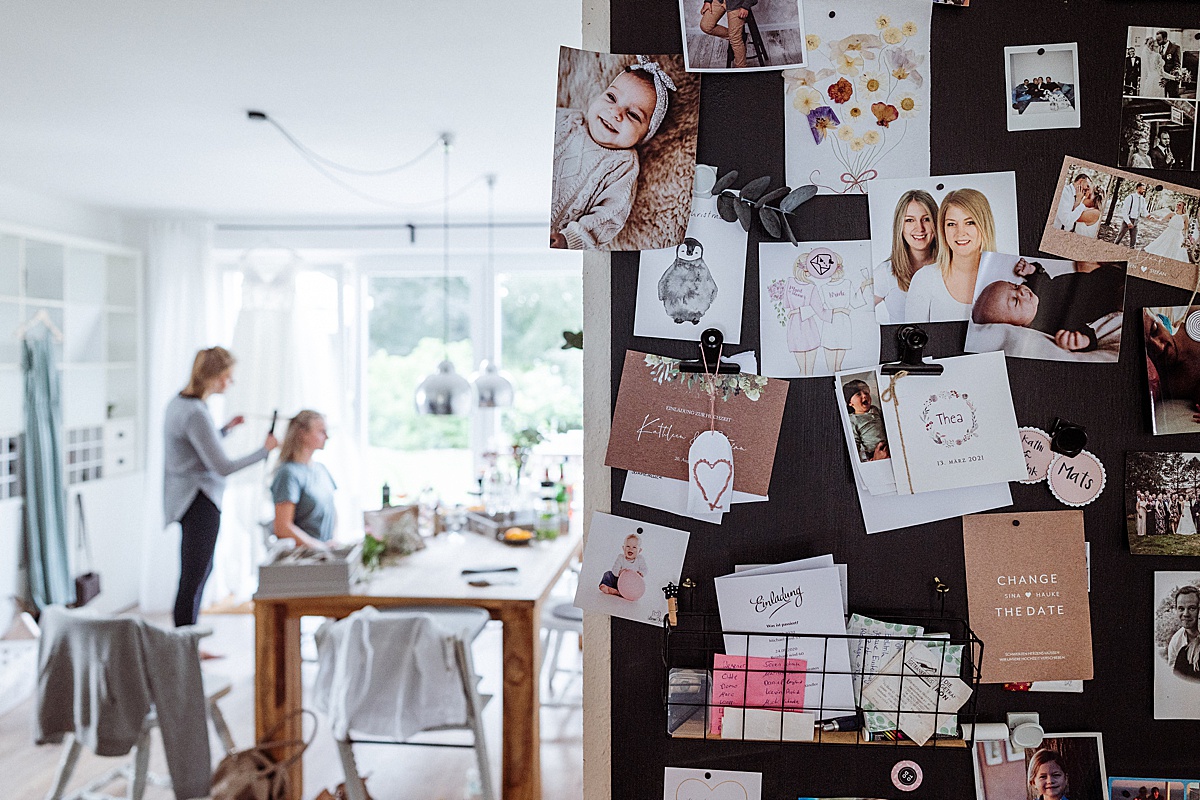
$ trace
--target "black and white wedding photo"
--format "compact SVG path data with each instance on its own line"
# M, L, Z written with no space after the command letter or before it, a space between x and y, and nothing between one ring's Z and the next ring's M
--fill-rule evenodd
M1122 101L1121 134L1119 163L1127 168L1167 170L1192 170L1193 166L1197 104L1190 101L1125 97Z
M1196 99L1196 81L1198 62L1200 58L1200 41L1195 38L1200 31L1188 29L1130 26L1128 30L1123 83L1123 95L1135 97Z
M1123 68L1121 130L1119 164L1127 168L1166 170L1195 170L1195 134L1197 115L1197 73L1200 69L1200 30L1171 28L1129 27Z
M1005 48L1008 100L1007 127L1008 131L1060 128L1075 128L1080 126L1077 43L1034 45Z

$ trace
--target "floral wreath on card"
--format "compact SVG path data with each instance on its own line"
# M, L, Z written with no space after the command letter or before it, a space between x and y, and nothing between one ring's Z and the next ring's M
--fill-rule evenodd
M784 70L785 92L792 96L792 108L806 117L816 145L829 147L844 170L840 188L820 183L820 170L812 170L810 182L835 193L867 193L867 182L879 176L875 166L904 140L909 122L924 113L916 92L923 86L922 65L925 58L906 44L920 29L912 20L895 25L888 15L880 15L875 23L878 32L853 34L831 43L823 43L818 35L808 34L805 45L811 56L820 56L830 65L817 70L807 68Z
M925 402L920 416L926 431L936 444L948 447L960 446L974 437L978 430L979 424L975 407L967 395L956 390L944 390L936 394L931 395ZM935 427L935 422L931 417L935 405L950 400L957 400L962 402L970 413L970 423L966 431L958 438L949 435Z
M645 363L650 369L652 380L661 385L675 383L685 389L690 390L698 383L710 381L710 376L700 373L684 373L679 370L679 360L651 354L646 354ZM715 377L715 387L722 401L727 401L736 396L741 395L752 401L758 401L768 382L768 378L757 375L738 373L740 374L721 374Z

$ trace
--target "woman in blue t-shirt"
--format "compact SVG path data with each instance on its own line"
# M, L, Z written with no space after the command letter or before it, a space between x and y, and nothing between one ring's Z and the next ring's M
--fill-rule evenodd
M280 451L279 460L271 486L272 499L275 504L274 534L281 539L293 539L299 546L328 551L336 526L336 513L334 503L335 484L328 470L312 458L315 451L324 449L327 438L325 419L319 412L304 409L290 421Z

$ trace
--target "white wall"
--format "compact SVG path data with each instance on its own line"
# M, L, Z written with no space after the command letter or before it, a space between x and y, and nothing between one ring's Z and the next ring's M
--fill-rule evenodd
M123 243L125 221L118 213L36 193L15 186L0 184L0 220L59 233L119 243Z

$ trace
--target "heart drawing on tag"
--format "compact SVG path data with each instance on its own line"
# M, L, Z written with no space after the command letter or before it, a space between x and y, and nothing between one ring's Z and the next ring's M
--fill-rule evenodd
M1029 598L1031 597L1031 592L1028 591L1024 593L1026 597Z
M696 778L689 778L678 786L675 797L679 800L748 800L748 792L740 782L729 780L724 781L711 788Z
M721 506L721 499L728 488L733 474L733 464L727 459L720 459L712 461L702 459L696 461L693 467L693 480L700 490L704 500L712 511Z

